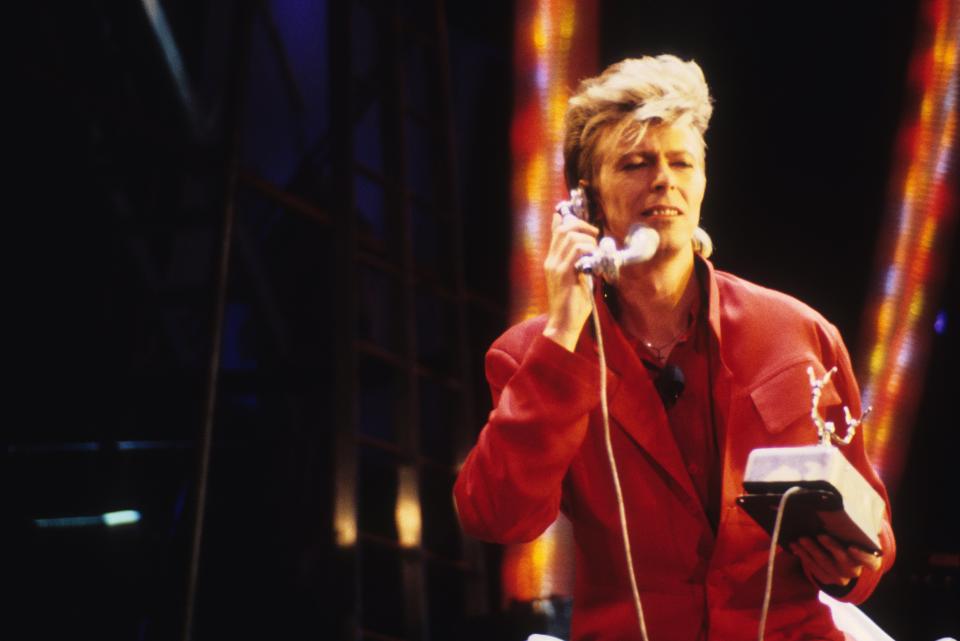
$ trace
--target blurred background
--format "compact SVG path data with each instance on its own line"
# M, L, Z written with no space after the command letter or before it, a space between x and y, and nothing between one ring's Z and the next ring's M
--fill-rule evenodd
M461 537L450 495L455 474L490 410L482 357L494 337L533 308L515 297L522 291L523 211L547 215L565 189L554 179L539 200L524 200L522 154L553 142L524 107L547 84L561 92L623 57L668 52L700 62L717 103L710 128L704 225L715 239L717 267L802 298L837 325L848 344L866 396L882 409L872 450L892 495L898 562L863 609L899 641L960 634L960 525L957 514L958 277L955 121L958 2L946 0L777 3L534 2L247 0L93 1L36 5L12 22L14 74L7 90L13 174L10 179L11 405L6 423L6 639L523 639L533 631L564 632L570 604L561 587L517 591L508 579L510 552ZM574 51L569 78L537 60ZM557 33L529 26L555 15L567 20Z

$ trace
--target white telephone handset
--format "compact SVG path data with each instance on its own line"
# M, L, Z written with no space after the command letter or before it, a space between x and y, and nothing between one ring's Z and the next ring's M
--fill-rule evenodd
M570 190L570 199L562 201L557 204L555 211L563 217L570 215L589 222L589 212L585 194L582 186L574 189Z
M659 242L659 234L651 227L637 223L631 227L625 239L625 246L619 250L614 239L608 236L602 237L599 241L597 250L593 253L580 258L575 265L576 270L581 273L598 275L611 283L616 282L621 268L629 264L647 261L655 255ZM577 188L570 191L570 199L560 202L555 209L562 217L573 216L589 222L589 212L585 194L583 188Z

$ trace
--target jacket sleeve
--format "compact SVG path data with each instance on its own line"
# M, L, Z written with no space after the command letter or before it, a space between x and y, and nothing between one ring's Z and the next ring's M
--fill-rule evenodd
M825 586L824 591L842 601L858 604L866 600L876 587L880 579L892 566L896 555L896 544L891 525L890 504L886 489L866 455L864 440L864 429L870 430L869 417L858 429L851 443L840 448L855 467L883 498L886 506L879 536L882 553L880 569L874 570L865 567L861 576L856 579L850 589L833 586ZM859 388L855 379L849 355L836 328L831 326L831 335L838 371L832 379L843 402L848 405L853 416L859 418L862 413ZM839 433L846 426L841 407L834 408L829 418L835 422Z
M533 540L555 520L560 507L562 481L586 434L589 411L599 403L599 367L585 356L569 352L543 335L537 335L519 361L497 342L486 354L486 372L493 396L494 408L475 445L461 469L454 487L454 496L460 522L465 532L480 539L500 543L515 543Z

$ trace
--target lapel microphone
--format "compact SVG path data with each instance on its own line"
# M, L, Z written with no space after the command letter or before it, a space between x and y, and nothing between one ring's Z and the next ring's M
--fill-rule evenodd
M672 408L675 404L684 390L685 384L685 378L681 368L671 363L664 366L659 375L655 381L655 387L666 409Z
M662 369L642 358L641 360L645 367L655 375L654 380L654 386L666 409L670 409L674 406L681 395L685 387L685 377L682 371L677 365L670 363L666 364Z

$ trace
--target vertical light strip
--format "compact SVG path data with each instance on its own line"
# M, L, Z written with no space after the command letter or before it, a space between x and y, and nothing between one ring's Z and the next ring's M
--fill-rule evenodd
M910 68L910 110L898 139L890 207L882 237L886 238L879 263L883 266L866 312L866 363L861 363L860 378L864 382L864 404L875 407L864 434L869 455L891 490L899 479L922 386L939 285L954 232L956 217L956 144L958 73L958 50L960 46L960 0L929 0L923 4L918 46Z
M419 498L417 470L411 465L401 465L398 469L398 485L397 500L395 510L395 519L400 545L406 548L416 548L421 545L422 529L422 518Z
M547 302L542 265L549 245L552 213L557 202L566 197L563 175L562 124L568 98L581 79L596 74L597 43L597 3L593 0L517 0L516 15L514 73L515 105L511 132L512 168L513 247L510 266L511 288L511 323L546 312ZM569 523L561 518L537 540L529 544L510 546L505 550L502 572L503 600L528 601L558 595L571 595L573 578L572 542Z
M517 20L515 34L515 101L511 135L511 147L513 163L512 207L514 215L513 246L511 261L511 321L517 322L544 312L547 304L542 265L549 244L552 212L557 202L567 196L563 180L562 123L567 101L580 79L596 74L596 2L580 0L519 0L517 4Z

